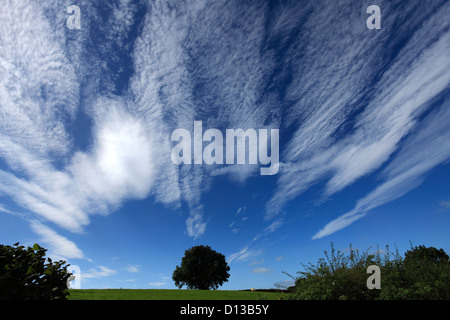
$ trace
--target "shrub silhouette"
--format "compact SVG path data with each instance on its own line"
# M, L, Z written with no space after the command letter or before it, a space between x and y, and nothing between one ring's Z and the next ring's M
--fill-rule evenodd
M185 285L190 289L198 289L203 290L216 289L225 282L228 281L230 268L225 259L224 255L213 250L208 246L199 245L186 250L180 266L176 266L172 279L174 280L176 286L180 288Z
M68 294L67 287L67 280L71 274L67 270L68 265L65 265L65 261L54 262L49 258L44 257L47 250L36 244L32 247L19 246L16 242L13 246L5 245L0 245L0 300L42 300L65 299Z

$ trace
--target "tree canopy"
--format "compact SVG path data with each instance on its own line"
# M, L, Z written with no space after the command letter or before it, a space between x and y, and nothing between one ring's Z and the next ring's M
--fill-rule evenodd
M180 266L177 266L173 273L172 279L174 280L176 286L180 288L186 285L188 289L196 289L203 290L216 289L224 283L228 281L230 268L227 263L224 255L213 250L208 246L199 245L186 250Z

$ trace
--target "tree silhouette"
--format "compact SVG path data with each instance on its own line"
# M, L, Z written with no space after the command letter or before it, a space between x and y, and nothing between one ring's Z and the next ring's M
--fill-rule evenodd
M180 266L176 266L172 278L179 289L185 285L186 285L188 289L196 289L203 290L216 289L224 283L228 281L230 268L227 263L224 255L213 250L208 246L199 245L186 250Z

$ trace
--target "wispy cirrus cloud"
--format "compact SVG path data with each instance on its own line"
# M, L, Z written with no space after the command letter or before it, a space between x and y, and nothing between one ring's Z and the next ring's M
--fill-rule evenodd
M260 128L275 123L267 117L276 110L264 92L264 88L273 67L273 57L261 54L264 38L266 4L252 5L235 2L222 2L216 3L201 1L175 2L157 1L152 3L145 18L143 32L135 44L134 61L137 71L131 81L131 89L136 97L136 113L145 120L148 125L158 127L163 142L171 131L177 128L192 130L193 120L203 120L206 127L227 128L253 127ZM161 143L162 150L166 150L161 172L160 186L162 191L155 194L156 198L168 203L187 202L191 212L186 220L186 231L190 236L197 237L206 231L206 222L200 201L202 192L207 188L209 179L213 176L226 174L237 177L242 181L254 174L257 168L248 166L236 166L232 168L221 168L217 166L173 166L169 158L171 144Z
M65 129L66 118L73 119L78 107L78 93L79 87L74 69L65 55L64 49L59 42L58 34L54 32L38 4L32 1L23 1L11 2L2 3L0 10L0 18L3 23L0 27L0 85L1 106L0 111L0 139L8 139L12 144L17 144L38 155L44 156L51 152L61 155L66 155L72 145ZM14 157L6 157L10 163L14 162Z
M414 6L404 7L415 19L401 25L398 31L410 35L396 55L379 61L372 60L381 55L381 51L396 18L394 13L383 24L383 31L371 38L363 30L356 28L349 29L349 23L357 18L358 12L344 6L342 13L349 14L350 18L342 19L335 13L331 18L335 23L316 23L322 19L327 19L326 7L317 16L313 13L306 21L304 30L311 32L301 40L315 39L314 47L303 45L306 49L298 49L305 59L297 59L299 71L288 92L296 101L290 113L300 123L285 148L282 158L284 162L275 193L267 204L267 218L271 219L281 212L285 203L293 199L314 185L325 181L324 197L336 193L384 165L399 148L407 136L416 130L425 112L430 109L437 98L448 90L450 77L446 70L450 63L447 52L449 40L448 23L443 17L450 11L447 3L438 8L429 8L420 11ZM318 238L342 228L363 217L374 203L384 203L387 193L382 189L389 189L394 198L404 193L404 184L394 183L393 175L391 180L379 186L370 197L371 201L361 200L355 209L332 222L313 237ZM420 158L422 162L434 165L419 167L412 166L406 167L395 161L389 165L390 171L401 170L409 173L414 180L439 163ZM351 43L344 40L346 36L324 39L323 43L317 38L332 33L323 30L332 27L339 32L345 32L353 39ZM413 149L411 153L418 152L422 149ZM373 204L361 210L369 202ZM319 51L323 53L316 55L311 54Z
M84 257L82 250L78 248L76 244L65 237L63 237L47 226L35 220L31 221L31 227L33 231L41 237L41 241L49 248L49 256L55 259L79 259Z
M167 281L171 279L171 277L160 274L159 277L159 281L154 281L149 283L150 286L162 286L167 284Z
M238 262L247 261L253 259L254 259L262 253L262 249L260 249L252 248L250 245L243 248L239 251L231 254L227 256L227 262L230 264L234 262Z
M126 268L126 270L130 273L138 273L141 266L139 265L128 265Z
M168 283L164 282L150 282L149 285L152 286L162 286Z
M262 232L256 234L242 249L227 256L227 260L229 263L238 262L244 262L253 259L253 264L256 260L256 257L260 256L264 251L260 243L258 243L260 239L274 232L286 223L283 218L279 218L270 223L267 227L264 228ZM261 263L264 262L262 258Z
M111 100L102 100L95 106L98 114L94 131L94 143L90 152L76 152L66 167L62 170L57 170L48 159L39 159L19 146L15 145L7 148L8 152L16 150L21 152L17 159L21 160L21 164L28 172L28 178L19 177L4 171L0 171L2 178L0 185L0 190L28 211L38 215L69 230L76 232L81 232L83 226L89 223L89 215L97 213L107 213L121 204L126 198L144 198L150 191L153 182L154 170L151 153L152 143L145 129L141 123L124 110L124 106L120 102Z
M96 279L113 275L117 273L117 271L116 271L104 266L100 266L97 268L92 268L90 269L86 272L81 274L81 278L84 279Z
M101 5L88 1L79 1L83 11L82 31L74 32L59 27L67 16L60 1L49 1L41 6L32 0L5 1L0 11L0 61L0 146L0 192L20 207L28 219L36 217L74 232L82 232L93 214L108 214L129 199L143 199L150 196L156 201L179 209L184 201L189 209L185 225L186 233L195 239L206 232L208 218L203 209L202 196L214 177L225 175L243 184L258 168L250 166L175 166L170 159L170 133L176 128L192 129L193 120L202 120L206 128L281 128L283 149L275 191L266 206L268 225L253 241L280 228L286 221L281 217L284 205L318 183L324 182L323 197L335 194L386 165L385 180L365 199L361 199L353 211L330 226L320 236L355 221L383 200L389 189L392 195L402 194L403 178L416 181L439 162L410 156L404 164L395 161L407 138L421 127L423 116L435 109L434 100L449 89L448 24L449 4L434 2L426 6L396 2L383 3L383 28L378 32L368 32L364 22L367 17L365 3L331 4L327 1L306 1L277 3L229 1L154 1L148 3L123 0ZM249 245L230 257L233 262L258 254ZM85 134L85 146L76 143ZM78 121L87 126L77 132ZM88 30L97 25L95 37ZM13 212L3 204L2 211ZM413 164L414 158L424 165Z
M35 217L57 225L73 232L81 232L90 221L89 216L93 214L108 214L129 199L141 199L148 196L156 179L155 172L158 158L154 150L158 150L156 134L131 112L130 101L109 93L107 97L101 97L104 90L94 81L89 84L87 91L89 95L80 111L79 102L85 94L81 88L86 77L90 77L92 70L86 69L89 63L81 63L85 57L82 47L87 43L86 33L80 31L77 44L74 39L66 39L66 29L52 27L51 22L63 22L66 17L57 10L62 3L48 2L42 6L33 1L4 2L0 9L1 21L14 21L9 28L5 23L0 28L0 67L2 75L0 82L0 156L6 163L0 170L0 194L12 200L21 210L21 216L30 221L33 231L58 254L78 258L84 256L75 244L44 225L33 222ZM75 138L70 130L78 113L82 112L92 121L90 145L84 150L74 143ZM122 2L120 8L128 10L114 15L119 17L115 23L114 37L123 30L122 42L133 19L134 7L124 7ZM83 16L83 26L90 26L89 14ZM94 69L101 65L98 55L96 62L89 66ZM3 212L16 212L5 207ZM103 77L108 78L108 72L103 72Z
M313 236L313 239L319 239L342 229L354 222L362 218L371 210L393 200L397 199L423 182L426 173L438 165L450 160L450 129L448 125L450 118L450 100L447 96L447 99L441 107L428 116L420 126L415 134L409 136L404 145L396 156L383 172L385 180L371 192L361 199L357 201L355 208L349 212L331 221Z
M257 267L252 270L253 273L262 273L262 274L266 273L270 273L272 270L273 269L262 267Z

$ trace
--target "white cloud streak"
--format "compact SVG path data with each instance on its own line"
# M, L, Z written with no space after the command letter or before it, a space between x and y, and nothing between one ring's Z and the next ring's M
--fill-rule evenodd
M164 282L150 282L149 285L152 286L162 286L168 283Z
M390 164L383 172L386 178L384 182L363 198L358 201L354 209L347 213L331 221L313 236L313 239L320 239L344 228L363 217L371 210L400 197L421 184L425 178L425 174L430 170L438 165L450 160L450 129L448 125L450 118L450 102L448 99L441 108L428 116L418 130L406 140L404 145Z
M271 219L281 212L285 203L293 199L315 184L325 181L324 196L332 195L381 167L399 147L403 139L416 129L421 115L430 108L434 98L446 90L449 86L450 76L446 70L450 66L448 21L444 17L450 10L447 3L437 10L429 8L414 15L420 24L414 33L409 30L412 23L405 23L400 26L401 30L391 30L393 20L384 21L384 28L390 32L404 32L411 35L408 42L387 67L377 82L375 92L363 91L375 75L377 62L373 59L381 54L387 31L378 33L375 39L367 36L366 30L349 28L348 23L356 19L354 10L349 11L350 18L321 24L319 19L341 19L334 13L327 16L327 9L321 10L319 16L312 15L305 23L305 32L310 31L309 37L318 44L313 47L306 46L305 59L301 59L298 68L305 68L293 82L289 91L290 95L299 99L292 109L293 119L302 119L301 124L285 148L282 158L285 163L279 177L277 189L267 205L267 219ZM336 220L341 227L347 225L364 216L358 209ZM362 99L368 102L363 111L355 116L350 130L342 131L344 126ZM336 25L340 25L338 37L324 29L332 27L336 30ZM317 38L327 34L334 36L319 42ZM346 36L346 32L353 42L345 42ZM318 51L325 53L316 55L311 54ZM342 15L348 9L344 5ZM330 225L330 231L335 224Z
M262 249L253 249L248 246L245 247L239 251L231 254L227 257L227 262L230 264L234 262L240 262L244 261L244 262L249 260L254 259L262 253Z
M191 129L195 120L204 120L206 127L234 128L249 127L262 128L270 106L266 98L260 103L261 87L265 85L272 63L260 54L260 48L262 44L264 31L264 6L241 8L245 4L198 1L176 2L156 1L151 4L146 16L142 34L135 43L134 62L137 71L131 82L131 88L136 97L136 113L145 120L147 125L157 127L162 134L160 147L169 156L171 147L166 140L172 130L179 128ZM156 191L155 196L158 200L168 203L178 203L186 200L191 212L186 220L186 233L196 239L205 232L207 223L201 205L201 194L208 186L208 181L211 176L227 174L242 182L256 172L256 168L249 166L236 166L227 168L196 166L174 166L167 155L163 161L158 182L161 192ZM232 27L239 24L239 28Z
M130 273L137 273L139 272L139 268L142 266L139 265L128 265L126 268L126 270Z
M83 273L82 271L81 278L82 279L98 279L103 277L107 277L113 275L117 273L117 271L116 271L104 266L100 266L97 268L92 268L87 271L89 272Z
M253 273L262 273L262 274L266 273L270 273L272 270L273 269L262 267L257 267L252 270Z
M37 221L31 221L31 227L33 231L41 237L42 242L48 246L49 250L48 255L56 259L80 259L84 257L82 250L77 247L75 243L60 235L53 230L41 223Z

